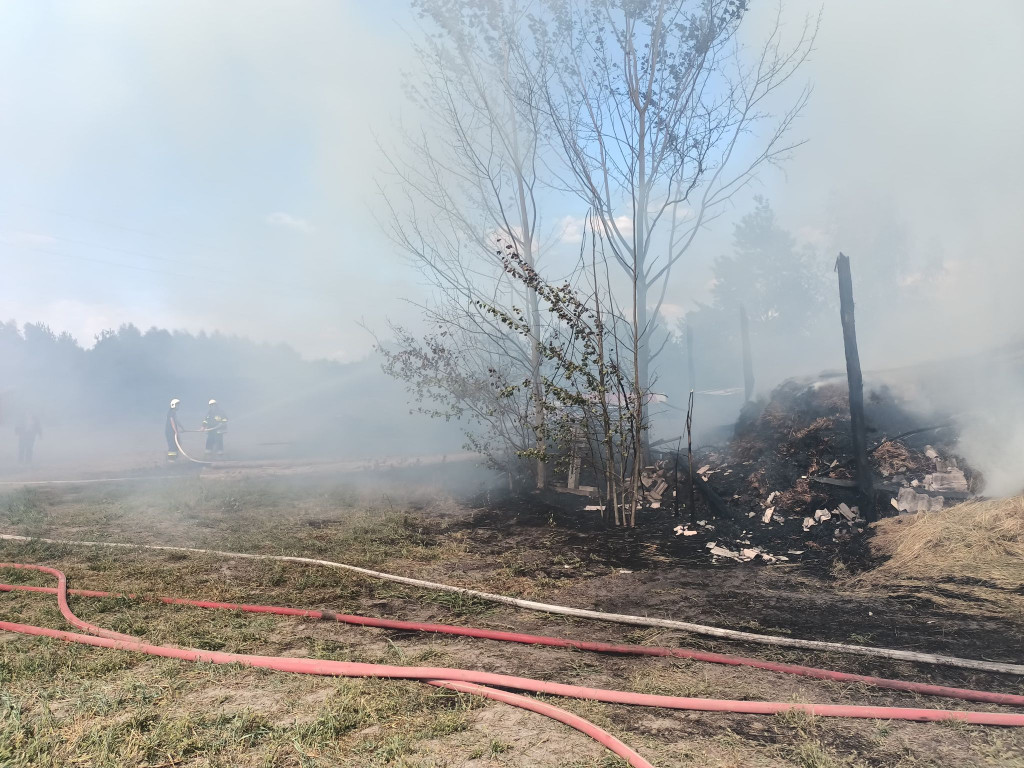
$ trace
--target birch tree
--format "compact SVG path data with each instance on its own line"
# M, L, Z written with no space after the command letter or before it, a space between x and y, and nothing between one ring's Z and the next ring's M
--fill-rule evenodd
M793 79L810 52L817 27L808 19L790 44L784 44L779 17L757 48L742 46L738 34L748 8L745 0L548 0L545 22L534 24L538 57L544 68L545 97L550 125L564 156L564 182L599 218L612 258L624 273L630 294L624 312L633 329L634 385L637 392L651 391L653 362L668 336L659 332L658 319L672 271L697 241L699 233L764 166L782 161L799 142L789 139L793 124L809 98L809 87L803 87L773 114L774 97Z
M432 32L417 50L422 68L409 84L410 95L430 122L409 138L409 162L395 161L392 166L399 183L385 191L391 207L391 234L436 289L433 301L423 307L429 319L437 324L453 323L451 340L461 335L462 345L472 347L484 370L501 368L513 379L519 369L530 382L527 408L509 411L529 413L535 485L542 488L546 481L542 342L544 326L535 289L508 279L496 255L505 244L514 249L533 270L540 267L539 227L540 141L544 116L542 94L519 45L527 21L526 4L513 0L415 0L414 5ZM480 300L508 308L525 307L528 336L513 333L478 308Z

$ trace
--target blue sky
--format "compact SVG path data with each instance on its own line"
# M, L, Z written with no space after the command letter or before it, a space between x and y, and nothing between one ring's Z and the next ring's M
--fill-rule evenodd
M354 359L366 354L372 342L358 322L382 329L388 318L408 323L415 311L401 299L421 296L416 277L381 233L376 184L385 165L377 147L396 145L398 119L417 120L402 97L400 71L411 66L408 35L416 24L405 3L328 0L179 0L175 2L0 0L0 318L45 322L88 343L95 332L123 323L221 331L292 344L306 355ZM1021 258L1024 109L1009 78L1024 69L1024 4L1005 0L979 15L956 3L825 0L822 33L806 75L816 83L812 103L797 127L809 140L783 172L767 172L750 192L768 194L784 222L804 241L861 253L886 236L878 221L893 218L911 250L907 272L937 257L946 282L944 301L961 305L942 313L948 332L974 335L1024 323L1016 288L1024 278ZM681 312L706 296L709 261L728 246L731 223L751 205L747 196L709 232L670 292L673 312ZM787 1L785 22L795 24L819 2ZM568 200L548 220L575 215ZM751 36L764 29L765 13L750 22Z
M403 45L384 3L365 14L367 4L297 3L78 3L9 2L0 5L0 109L0 254L4 275L0 296L7 316L23 321L42 319L86 338L107 325L128 321L194 329L213 328L299 343L307 353L349 356L367 344L353 321L366 314L380 320L379 304L405 289L406 276L370 215L376 133L387 134L393 117Z

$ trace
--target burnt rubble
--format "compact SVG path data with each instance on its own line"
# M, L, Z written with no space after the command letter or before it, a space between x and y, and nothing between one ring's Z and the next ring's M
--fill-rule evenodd
M767 402L748 405L738 421L733 438L726 445L695 450L693 481L697 491L695 509L687 510L689 476L686 453L663 452L642 474L645 506L677 536L702 536L692 542L702 544L714 560L785 562L809 551L823 552L857 545L869 529L858 508L846 388L844 383L788 381L775 390ZM870 432L869 459L875 476L876 508L881 515L934 511L972 496L980 489L982 478L954 453L956 434L951 427L921 428L920 418L911 414L884 388L871 392L866 402ZM663 513L679 510L680 519L673 520Z

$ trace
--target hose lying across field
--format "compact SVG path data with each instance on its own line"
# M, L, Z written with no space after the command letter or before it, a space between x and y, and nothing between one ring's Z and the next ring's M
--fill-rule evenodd
M316 619L376 628L450 635L612 654L679 658L731 666L742 666L836 682L859 683L881 688L971 701L1024 707L1024 696L959 688L855 674L799 665L781 663L688 649L595 642L455 625L414 622L287 607L205 601L159 596L152 599L166 604ZM66 593L84 597L144 600L150 598L133 594L121 594L97 590L67 589ZM22 591L40 593L59 594L59 588L6 584L0 583L0 592ZM22 568L20 564L0 563L0 568Z
M183 552L233 558L293 562L345 570L373 578L431 590L444 591L533 611L630 625L662 628L750 643L884 658L1006 674L1024 675L1024 664L985 661L896 649L891 649L752 633L668 619L614 613L549 604L376 571L338 562L294 556L227 552L218 550L158 545L66 540L0 534L0 540L31 542L35 541L70 546L89 546Z
M67 602L67 582L63 571L39 565L0 563L0 567L40 571L57 577L58 588L25 587L20 585L2 585L0 591L55 592L62 615L74 626L93 634L86 635L0 620L0 630L113 649L139 652L160 657L221 664L238 663L242 665L304 674L420 680L436 686L487 697L545 715L573 727L597 740L636 768L653 768L650 763L614 736L582 718L548 704L493 687L605 702L686 710L771 714L795 710L823 716L922 721L955 720L974 724L1024 727L1024 714L958 711L892 707L802 704L707 699L654 695L554 683L506 675L451 668L411 667L331 661L308 658L258 656L155 645L86 622L74 615ZM204 607L339 619L338 614L265 606L248 606L160 597L163 602ZM439 627L483 633L492 631L403 622L407 626L424 631L437 631ZM958 691L964 693L996 696L999 703L1019 703L1019 698L981 692ZM541 639L578 648L584 644L552 638ZM112 593L76 590L82 596L105 597ZM351 623L368 623L364 617L345 617L358 620ZM586 644L622 649L634 647Z

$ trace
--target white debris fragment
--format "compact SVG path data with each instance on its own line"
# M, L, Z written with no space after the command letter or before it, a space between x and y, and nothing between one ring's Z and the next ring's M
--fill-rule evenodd
M829 466L830 469L835 467L838 463L838 460L833 460L833 461Z
M700 532L691 530L687 527L682 525L677 525L673 530L676 535L680 535L689 536L696 535Z
M736 560L740 560L739 553L721 547L715 546L711 548L711 554L715 556L724 557Z
M658 509L662 506L660 501L655 501L650 503L650 505L649 505L651 509Z
M767 524L771 522L775 507L770 507L766 509L762 516L762 522Z
M898 496L894 506L902 513L911 513L937 511L942 509L944 505L944 497L918 493L911 488L904 487L899 489Z
M756 513L752 511L747 514L748 518L752 518L754 517Z
M925 489L933 491L953 491L963 493L968 492L968 484L964 473L961 469L953 468L948 471L939 471L925 476L924 481Z
M802 550L798 550L790 549L789 551L788 549L788 554L796 555L800 555L804 553L804 551Z
M811 527L815 525L816 523L815 519L810 517L805 517L803 521L802 526L804 531L808 531Z
M779 495L779 491L773 491L768 497L766 501L766 506L770 506L775 498Z
M925 456L928 458L933 460L939 458L938 452L930 445L925 445Z
M891 498L890 501L892 506L898 511L900 510L900 507L899 503L896 498Z
M604 510L604 505L588 505L584 507L584 511L600 511Z
M814 517L815 522L822 522L830 520L832 518L832 514L827 510L823 509L815 510Z
M617 573L622 574L629 574L633 573L633 571L628 569L621 568L617 570Z
M759 554L761 554L760 550L756 548L745 548L740 551L740 555L742 559L748 560L752 559Z
M856 519L857 515L856 512L847 505L845 503L841 503L836 511L843 516L846 520L851 522Z
M698 474L704 475L704 474L708 473L708 470L710 470L710 465L705 465L703 466L697 470Z

